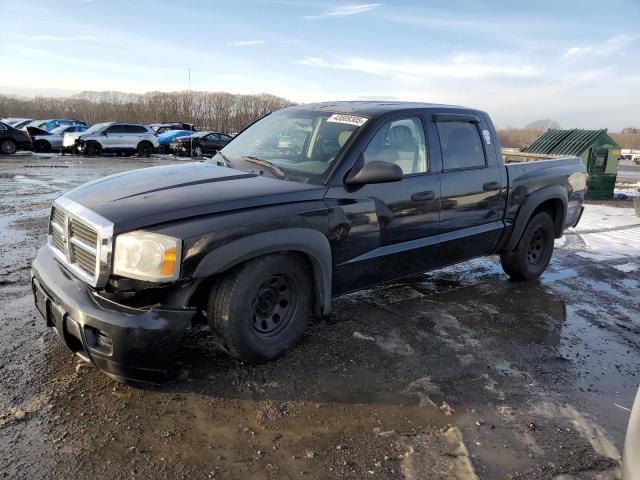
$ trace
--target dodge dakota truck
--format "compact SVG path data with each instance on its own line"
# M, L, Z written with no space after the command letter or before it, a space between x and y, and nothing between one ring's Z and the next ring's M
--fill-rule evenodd
M62 195L52 206L47 240L32 264L32 287L38 311L72 351L118 381L157 382L172 378L174 357L185 331L196 322L207 322L218 345L232 356L252 363L276 358L299 341L309 318L329 314L332 297L485 255L499 254L504 271L515 281L538 279L550 261L556 239L580 220L586 188L585 167L577 157L505 164L495 129L487 113L463 107L401 102L337 102L295 106L278 111L255 122L208 161L146 168L95 180Z

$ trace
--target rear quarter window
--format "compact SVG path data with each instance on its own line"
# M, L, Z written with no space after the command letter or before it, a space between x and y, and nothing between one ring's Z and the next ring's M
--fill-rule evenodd
M486 158L479 131L475 123L465 122L436 122L443 158L443 165L445 170L452 170L483 167L486 166Z

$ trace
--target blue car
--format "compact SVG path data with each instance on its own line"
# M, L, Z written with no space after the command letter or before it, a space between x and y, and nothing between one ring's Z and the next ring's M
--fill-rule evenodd
M182 137L186 137L191 135L195 133L195 132L187 130L170 130L165 132L158 135L158 139L159 143L158 151L161 153L171 153L170 146L172 141L177 138Z

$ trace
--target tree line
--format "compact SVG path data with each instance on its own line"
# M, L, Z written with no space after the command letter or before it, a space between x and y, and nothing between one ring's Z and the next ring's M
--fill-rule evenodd
M109 121L135 122L148 124L176 121L196 124L197 129L227 132L238 132L266 114L294 104L287 99L269 94L242 95L223 92L182 91L176 92L152 92L144 94L131 94L111 91L101 92L86 91L72 96L59 98L47 97L24 98L0 95L0 117L42 118L73 118L92 124ZM498 129L498 136L503 147L514 148L524 148L532 143L550 128L561 128L556 121L546 119L529 123L523 128L510 127ZM619 133L609 133L624 149L640 149L640 128L627 127Z
M42 119L55 118L70 118L80 120L90 124L112 121L144 123L183 122L195 124L199 130L210 130L226 132L237 132L268 113L293 104L289 100L269 94L244 95L219 92L182 91L178 92L152 92L144 94L130 94L119 92L93 92L87 91L68 97L61 98L45 97L24 98L0 95L0 118L11 117Z

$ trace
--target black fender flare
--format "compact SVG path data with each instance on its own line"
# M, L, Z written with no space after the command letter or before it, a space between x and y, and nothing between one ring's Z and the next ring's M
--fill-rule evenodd
M319 231L305 228L287 228L252 235L231 241L212 250L200 261L193 274L193 278L204 279L225 271L248 260L267 254L289 251L299 252L305 255L310 261L313 271L313 277L316 294L315 312L326 315L330 312L332 281L332 256L329 242L326 236Z
M561 222L559 235L561 235L563 230L566 216L568 201L568 197L566 187L558 185L543 188L527 196L518 211L510 237L503 250L506 251L511 251L516 248L529 221L536 208L546 201L551 200L561 200L563 207L561 214Z

